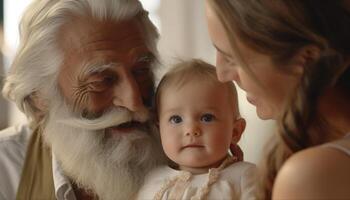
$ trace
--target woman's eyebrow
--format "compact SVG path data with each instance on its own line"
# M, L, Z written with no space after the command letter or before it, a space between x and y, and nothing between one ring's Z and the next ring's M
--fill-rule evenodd
M232 58L232 56L228 53L224 51L219 48L214 44L213 45L217 51L218 51L224 55L230 58Z

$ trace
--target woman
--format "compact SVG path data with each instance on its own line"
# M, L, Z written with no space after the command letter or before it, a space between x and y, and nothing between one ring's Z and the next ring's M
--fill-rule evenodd
M262 194L265 199L320 199L350 198L350 66L350 4L348 0L317 1L308 0L206 0L206 14L210 36L217 51L217 73L219 80L223 82L233 80L246 92L248 101L256 106L257 114L261 119L275 119L278 124L278 136L274 136L274 141L267 143L270 148L265 160L262 185Z

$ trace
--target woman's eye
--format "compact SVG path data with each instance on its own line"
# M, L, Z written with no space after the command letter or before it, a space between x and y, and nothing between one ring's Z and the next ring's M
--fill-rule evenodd
M215 116L212 114L205 114L203 115L202 115L200 120L204 122L210 122L214 120L215 120Z
M182 122L182 118L181 117L177 115L174 115L170 117L169 122L174 123L172 124L177 124Z
M230 57L229 57L226 55L221 54L221 56L222 60L225 65L234 66L236 65L236 62Z
M232 59L225 57L225 62L227 65L233 67L231 66L236 66L235 60L234 62Z

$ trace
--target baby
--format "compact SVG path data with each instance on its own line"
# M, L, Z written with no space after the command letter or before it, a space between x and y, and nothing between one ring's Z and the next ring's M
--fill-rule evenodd
M162 145L165 153L172 162L169 166L162 166L155 169L146 176L144 184L138 195L138 199L216 199L254 199L256 195L255 186L255 178L256 170L255 165L245 162L239 162L236 156L228 154L230 145L236 145L245 129L245 120L240 117L237 100L237 93L233 82L221 83L216 78L215 67L200 60L193 60L177 64L163 77L159 84L156 94L155 106Z

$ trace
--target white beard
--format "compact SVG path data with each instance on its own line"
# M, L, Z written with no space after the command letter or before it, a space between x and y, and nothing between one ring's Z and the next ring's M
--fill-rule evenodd
M44 137L45 141L51 148L66 175L73 180L80 186L85 189L90 190L102 200L111 200L122 199L120 200L132 199L143 182L144 177L147 172L162 161L163 155L158 137L155 135L154 131L147 131L137 130L131 133L122 134L108 138L104 134L104 128L119 125L132 119L136 120L145 119L145 116L135 114L123 109L114 110L95 120L89 120L76 117L62 101L56 101L51 107L49 118L44 129Z

